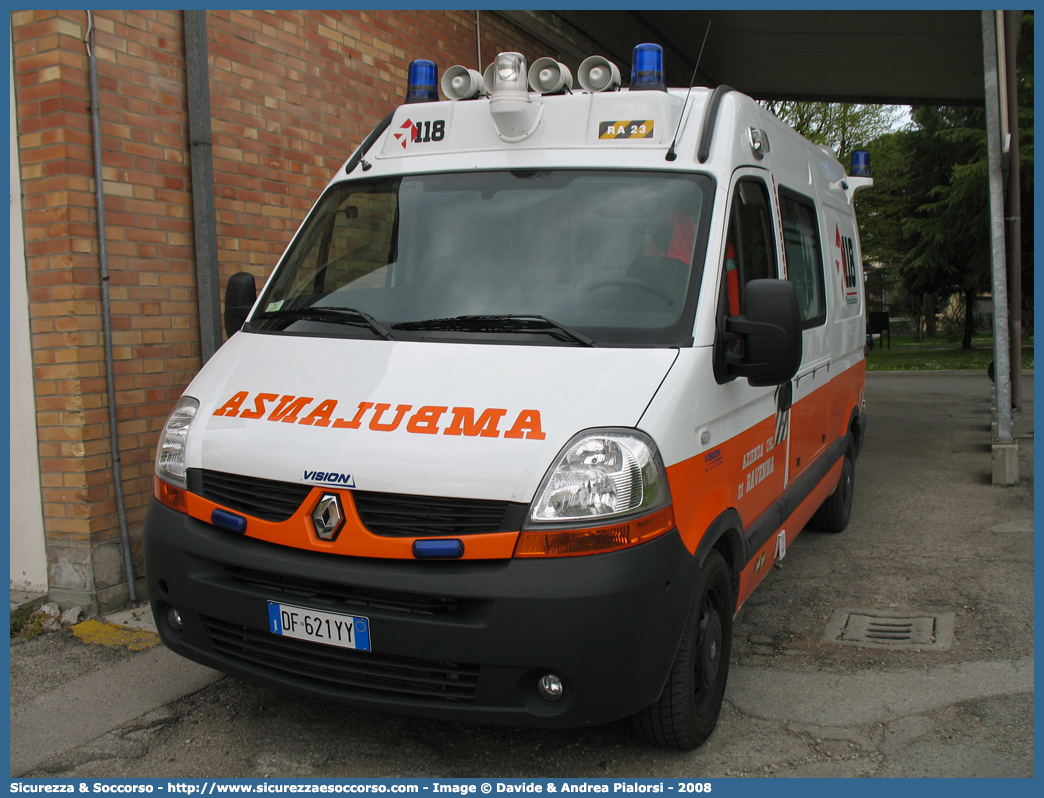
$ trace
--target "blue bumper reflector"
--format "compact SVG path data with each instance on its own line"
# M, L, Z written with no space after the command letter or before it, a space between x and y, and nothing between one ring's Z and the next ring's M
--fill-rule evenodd
M216 509L212 511L211 519L211 523L216 526L240 534L246 533L247 525L247 519L239 515L220 509Z
M415 558L460 558L464 552L464 546L463 541L456 539L424 539L414 541L412 549Z
M421 59L410 62L408 69L407 89L405 103L413 103L438 101L438 90L437 67L433 61Z

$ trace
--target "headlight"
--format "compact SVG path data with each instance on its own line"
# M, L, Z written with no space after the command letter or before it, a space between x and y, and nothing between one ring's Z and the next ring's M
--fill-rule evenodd
M582 433L570 441L545 480L529 515L530 524L554 523L595 522L623 515L651 512L670 503L666 477L654 444L642 432L618 430L594 430Z
M190 397L181 397L165 423L157 449L155 465L155 473L161 480L186 489L186 444L190 425L197 412L199 404L198 400Z

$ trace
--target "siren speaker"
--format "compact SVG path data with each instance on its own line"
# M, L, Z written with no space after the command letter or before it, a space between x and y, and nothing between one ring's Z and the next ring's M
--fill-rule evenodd
M561 91L566 88L571 89L573 84L572 75L568 67L552 58L543 57L535 60L528 73L528 82L531 89L542 94L552 94Z
M587 91L598 92L619 88L622 82L621 75L618 67L604 57L598 56L590 56L580 64L577 75L578 80L582 88Z
M483 93L485 89L483 76L478 72L459 65L455 65L447 69L442 78L441 87L444 95L451 100L461 100L470 99Z
M490 95L494 87L494 77L496 66L496 61L492 61L486 68L483 73L483 77L485 92Z

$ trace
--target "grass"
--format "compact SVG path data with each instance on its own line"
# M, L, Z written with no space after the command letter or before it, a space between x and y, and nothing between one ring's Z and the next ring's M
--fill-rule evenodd
M891 340L891 348L878 349L879 343L875 341L875 348L867 355L867 371L939 370L980 370L984 373L994 358L992 336L978 335L972 338L972 349L962 350L959 342L955 343L944 338L926 339L919 344L908 336L893 336ZM1034 348L1032 338L1023 344L1023 369L1033 369Z
M10 637L19 636L25 638L31 638L40 634L43 630L43 624L46 618L44 614L37 612L37 608L31 606L22 608L11 613Z

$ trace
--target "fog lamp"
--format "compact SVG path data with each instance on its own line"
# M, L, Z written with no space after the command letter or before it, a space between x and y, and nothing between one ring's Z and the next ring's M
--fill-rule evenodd
M172 607L167 609L166 618L168 624L174 631L181 631L183 628L182 618L176 608Z
M541 697L549 701L557 701L562 698L564 689L562 681L557 675L551 674L546 674L539 679L538 688Z

